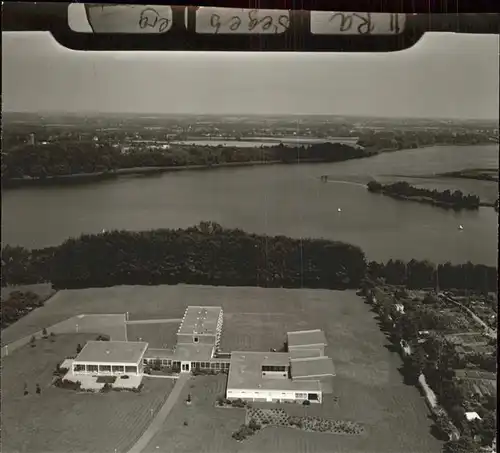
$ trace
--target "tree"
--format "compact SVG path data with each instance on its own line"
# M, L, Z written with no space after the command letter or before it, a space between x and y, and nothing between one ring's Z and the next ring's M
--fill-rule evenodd
M37 394L41 394L41 389L39 384L37 382L36 387L36 392Z
M25 396L29 394L27 383L24 383L24 387L23 392L24 396Z
M81 352L82 348L81 344L78 344L76 348L77 355L78 354Z
M32 336L30 339L30 345L31 347L35 347L36 345L36 340L35 336Z
M47 338L48 336L47 329L45 328L43 328L42 333L43 338Z
M493 441L496 437L497 428L496 419L496 412L490 410L483 418L479 423L478 433L481 437L481 441L482 445L487 446L491 445Z

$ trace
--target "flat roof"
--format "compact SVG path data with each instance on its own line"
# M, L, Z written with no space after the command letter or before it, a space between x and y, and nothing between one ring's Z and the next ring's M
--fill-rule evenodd
M108 341L88 341L81 351L75 359L75 362L96 363L131 363L136 364L140 362L149 344L145 342Z
M313 330L287 332L288 347L302 347L310 345L327 345L326 338L322 330L318 329Z
M305 378L311 377L312 378L320 376L334 376L335 372L332 360L329 357L324 356L320 357L304 358L291 360L291 371L292 379Z
M217 324L222 308L214 306L188 306L186 310L177 334L200 335L215 335L217 330Z
M327 377L322 377L320 381L320 386L323 394L332 394L333 392L333 379L332 375Z
M163 359L171 359L174 354L174 349L170 349L148 348L144 354L144 358L150 359L154 359L158 358Z
M289 352L291 360L296 359L314 357L320 357L324 354L318 349L314 348L298 348L300 349L295 349Z
M181 361L203 361L205 362L210 360L213 354L214 346L207 344L181 344L176 347L174 351L173 359Z
M262 365L269 364L276 365L289 364L289 354L285 353L233 351L231 355L231 359L227 384L228 389L268 390L317 391L321 390L320 383L314 380L304 381L294 381L290 379L280 378L267 378L262 376Z

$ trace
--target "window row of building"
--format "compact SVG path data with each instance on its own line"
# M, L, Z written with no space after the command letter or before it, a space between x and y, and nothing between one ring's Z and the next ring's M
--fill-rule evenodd
M73 373L98 373L121 374L129 373L132 374L136 374L140 371L137 366L115 365L106 365L82 364L78 363L73 365Z
M262 367L262 371L265 372L286 372L288 368L287 366L279 366L263 365Z
M210 362L191 362L191 369L220 370L229 370L230 361L212 361ZM169 359L149 358L143 360L144 364L148 365L152 365L156 362L160 362L162 366L176 368L180 368L182 362Z

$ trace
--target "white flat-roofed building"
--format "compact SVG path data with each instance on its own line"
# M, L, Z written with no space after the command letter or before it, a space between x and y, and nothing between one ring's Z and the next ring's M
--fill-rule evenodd
M324 395L333 391L333 378L335 372L332 360L323 354L327 345L324 333L320 329L292 332L287 332L288 352L252 352L242 351L232 352L226 393L226 397L231 400L240 399L251 401L286 402L301 402L306 400L313 402L321 403Z
M72 361L72 370L73 374L109 375L134 374L138 375L143 373L143 356L149 344L142 342L110 341L88 341L76 358Z
M289 351L293 351L301 349L316 349L320 351L322 356L324 354L324 350L327 344L325 335L324 335L323 331L319 329L309 330L289 332L287 334L287 342Z
M223 311L221 307L211 306L187 306L177 333L177 344L207 344L214 345L217 350L219 348L223 321Z
M312 357L296 359L291 359L291 375L293 380L316 379L320 379L323 377L330 377L335 376L335 372L332 360L328 357L323 356L319 357Z
M226 397L231 400L240 399L248 401L291 402L307 400L321 402L322 393L320 383L315 380L294 381L287 376L270 376L265 369L288 370L290 366L289 353L276 353L239 351L232 352L227 385ZM280 373L279 370L273 373Z

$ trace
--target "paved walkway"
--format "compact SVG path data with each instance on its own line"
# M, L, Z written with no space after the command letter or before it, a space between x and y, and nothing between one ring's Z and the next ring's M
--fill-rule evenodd
M173 319L155 319L135 320L129 320L125 322L128 324L144 324L175 323L179 323L183 320L181 318L175 319L171 318Z
M182 373L179 377L167 399L147 429L134 445L127 453L141 453L163 425L168 416L178 399L185 385L189 379L191 373Z
M438 294L444 299L449 302L454 304L459 307L465 310L474 320L478 324L485 330L485 335L492 339L496 339L497 335L496 331L488 326L485 322L470 309L458 301L453 298L442 293Z

